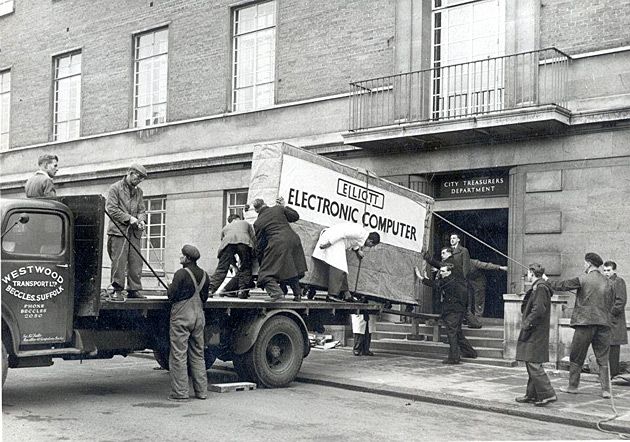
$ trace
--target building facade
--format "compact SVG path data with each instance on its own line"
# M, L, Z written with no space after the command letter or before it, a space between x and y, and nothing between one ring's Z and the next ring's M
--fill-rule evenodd
M517 263L541 262L553 277L573 277L580 272L584 252L593 251L618 262L621 276L630 275L629 241L630 124L630 5L608 0L454 0L204 1L161 0L89 2L69 0L6 0L0 2L0 138L2 168L0 187L3 197L23 196L23 184L37 166L37 156L50 152L60 156L60 171L55 180L59 195L102 193L135 161L146 165L151 177L142 184L151 214L143 250L150 262L167 273L176 271L181 244L195 243L202 252L201 266L211 270L215 265L220 231L229 213L241 210L247 200L252 148L259 143L285 141L371 172L436 197L432 248L445 244L454 224L488 244L484 245L465 233L464 242L474 258L499 264L509 263L498 251L511 256L509 275L488 273L487 316L503 317L501 294L521 291L523 268Z

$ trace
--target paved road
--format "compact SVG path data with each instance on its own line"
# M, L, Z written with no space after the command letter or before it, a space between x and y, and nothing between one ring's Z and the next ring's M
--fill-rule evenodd
M10 370L3 394L3 441L115 441L158 440L163 441L212 440L285 441L292 440L343 441L389 440L531 440L606 439L607 435L591 430L497 414L418 402L321 386L295 383L287 389L224 393L211 393L206 401L195 400L186 404L171 403L165 399L168 393L168 372L153 369L157 363L145 358L130 357L125 359L118 357L112 360L76 362L58 361L53 367ZM231 374L212 371L212 381L231 381Z

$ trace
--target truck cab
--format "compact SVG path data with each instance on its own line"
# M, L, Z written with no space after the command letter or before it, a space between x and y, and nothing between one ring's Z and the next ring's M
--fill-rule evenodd
M84 269L91 261L100 260L102 245L102 223L97 222L99 209L103 205L101 196L83 196L54 199L2 199L0 205L2 238L1 242L2 342L3 382L6 375L5 364L13 367L51 365L51 357L57 354L80 353L85 350L78 348L74 331L74 321L77 311L86 310L85 301L93 297L89 292L100 285L100 278L96 272L88 274L76 270L77 260ZM81 207L94 213L87 222L71 208ZM76 219L85 224L75 226Z

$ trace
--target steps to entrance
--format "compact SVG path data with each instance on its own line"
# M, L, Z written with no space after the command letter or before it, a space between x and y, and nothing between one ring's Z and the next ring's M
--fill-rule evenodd
M384 322L377 322L372 333L371 350L426 358L445 359L448 354L447 338L444 327L440 327L440 342L433 342L433 327L422 324L418 325L418 336L412 334L414 329L411 324ZM502 320L483 318L483 329L470 329L464 326L463 333L472 346L477 350L479 357L475 359L462 358L462 361L499 366L517 366L516 361L503 359L503 348L504 334ZM348 345L352 345L353 340L349 340Z

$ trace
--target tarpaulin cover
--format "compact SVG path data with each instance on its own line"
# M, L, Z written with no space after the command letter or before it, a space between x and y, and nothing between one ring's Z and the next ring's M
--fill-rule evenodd
M344 222L354 222L362 224L368 231L377 231L381 237L381 243L375 247L366 249L357 280L359 261L352 251L347 252L349 289L353 292L356 284L358 293L391 301L395 303L417 304L418 285L414 277L413 267L422 263L421 253L426 247L430 214L433 203L432 198L378 177L370 172L357 169L284 143L257 145L254 150L248 199L262 198L270 206L274 205L277 197L283 197L286 205L298 211L301 220L291 225L301 239L305 252L309 269L301 282L324 290L327 286L327 266L311 256L322 229L334 224ZM256 215L251 209L245 216L250 222Z

